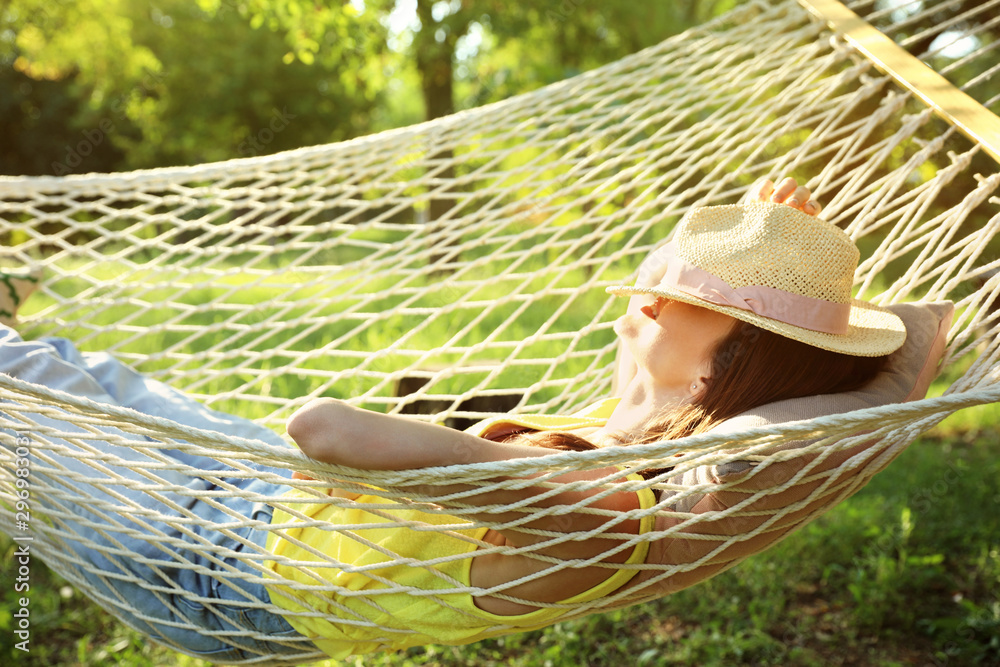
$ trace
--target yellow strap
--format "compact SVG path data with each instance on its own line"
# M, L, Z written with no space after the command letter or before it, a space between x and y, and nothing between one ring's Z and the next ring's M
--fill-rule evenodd
M510 425L528 428L536 430L567 430L588 427L599 427L605 424L618 403L617 398L603 400L589 406L578 412L571 415L508 415L484 420L470 427L466 431L474 435L481 436L490 429L500 425Z

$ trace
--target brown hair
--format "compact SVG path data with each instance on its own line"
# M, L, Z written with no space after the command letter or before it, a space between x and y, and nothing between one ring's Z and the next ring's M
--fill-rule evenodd
M780 335L738 320L730 333L719 343L712 355L711 378L705 389L688 404L668 409L663 413L652 416L642 433L630 439L628 444L641 444L679 438L704 432L723 420L768 403L793 398L850 391L859 388L874 378L885 365L887 357L859 357L825 350ZM571 433L552 431L519 435L526 444L557 449L578 451L597 448L593 443ZM646 471L650 475L658 471Z

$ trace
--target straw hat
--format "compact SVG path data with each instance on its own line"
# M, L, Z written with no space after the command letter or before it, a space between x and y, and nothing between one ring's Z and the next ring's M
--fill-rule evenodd
M809 345L850 355L871 357L885 355L901 347L906 337L905 326L898 316L883 308L851 297L851 290L860 253L851 239L838 227L783 204L751 202L745 204L698 208L690 211L677 227L670 243L662 250L667 256L666 274L658 285L649 287L620 285L607 288L608 293L621 296L648 294L693 304L723 313Z

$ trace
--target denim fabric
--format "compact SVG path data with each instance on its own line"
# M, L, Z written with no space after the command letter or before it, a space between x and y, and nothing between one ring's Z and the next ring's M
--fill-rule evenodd
M259 654L287 657L316 651L315 646L294 630L282 616L258 607L271 601L263 584L245 582L239 575L261 576L238 555L245 551L261 554L218 529L218 525L250 518L265 528L271 519L271 506L236 495L216 501L228 510L189 496L189 492L221 488L215 481L178 471L156 471L165 482L154 482L141 473L141 464L153 461L139 449L88 438L83 448L49 435L45 438L68 449L65 454L47 451L32 462L32 475L45 476L48 483L71 487L76 497L89 499L86 503L56 499L53 495L35 499L35 510L79 538L65 540L73 555L101 571L96 573L79 570L104 604L127 624L175 648L216 663L230 663L259 658ZM187 425L286 447L284 441L271 430L246 420L214 411L162 383L142 376L105 353L81 353L66 339L23 341L15 331L0 325L0 372L76 395L170 419ZM226 476L227 466L217 460L177 450L156 450L241 488L243 494L281 495L286 487L260 480ZM107 484L100 483L105 474L86 461L94 459L89 447L133 465L108 465ZM267 533L251 524L231 531L263 549ZM87 433L72 422L38 417L41 426L57 428L66 433ZM168 519L181 514L170 505L184 506L201 520L180 525ZM190 570L189 562L229 575L220 578ZM100 528L82 526L73 522L73 516L99 522ZM103 503L130 508L120 514L105 507ZM235 549L237 554L215 556L219 549ZM290 477L291 471L267 468L271 472ZM76 479L65 471L77 472L89 481ZM111 482L116 475L135 483ZM54 467L42 458L49 456L56 459ZM261 633L269 639L246 636ZM102 427L110 435L116 430ZM228 633L243 630L242 636ZM127 504L115 496L127 497Z

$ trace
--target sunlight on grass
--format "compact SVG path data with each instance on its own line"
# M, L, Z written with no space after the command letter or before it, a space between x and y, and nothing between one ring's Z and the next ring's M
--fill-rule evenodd
M145 374L189 392L217 409L253 419L281 420L280 404L315 394L350 400L373 410L384 410L399 377L415 368L440 373L436 381L424 390L440 395L456 395L488 388L533 387L546 375L570 383L609 364L613 335L607 323L594 328L593 315L609 301L602 288L572 289L589 281L586 267L564 272L544 270L554 258L541 251L518 258L518 271L501 277L490 276L490 267L473 267L445 277L403 272L385 275L363 271L360 267L310 267L246 272L240 264L217 262L209 269L196 269L168 263L154 272L132 262L69 262L47 280L44 290L32 297L22 311L26 338L52 334L70 338L83 350L108 351ZM556 399L565 389L552 384L533 391L531 401L536 404ZM507 365L489 377L475 368ZM276 265L295 263L294 256L273 258ZM563 355L559 364L537 363Z
M430 646L391 655L358 656L341 662L320 662L323 666L386 667L416 666L551 667L654 665L721 667L748 665L825 667L851 657L859 664L904 665L899 657L937 655L943 664L963 665L996 664L1000 656L1000 611L995 602L1000 594L1000 553L996 549L995 510L1000 501L995 480L1000 477L995 431L947 440L931 437L919 440L862 491L769 550L712 579L658 601L529 632L462 647ZM37 612L35 632L50 639L38 645L31 664L127 665L151 667L168 664L207 667L208 663L175 654L122 627L77 594L60 598L61 579L40 566L33 573L32 610ZM0 551L9 556L14 543L0 536ZM2 609L12 608L14 592L7 588ZM12 655L7 631L0 655ZM0 630L9 627L10 617L0 614Z
M890 664L918 643L922 655L936 655L955 664L984 664L999 658L1000 609L996 609L1000 564L995 533L1000 461L996 451L1000 404L961 411L945 420L856 495L786 541L719 576L660 601L467 647L434 647L318 664L370 666L449 665L556 667L587 665L826 665L845 652L873 664ZM537 362L567 352L566 332L583 331L606 299L601 289L581 291L558 318L552 315L566 303L563 297L533 296L542 287L584 284L589 278L582 269L562 276L491 282L485 274L465 274L470 293L420 276L409 285L420 298L391 292L392 280L333 270L320 281L309 271L275 274L236 271L232 265L217 265L213 271L168 270L153 276L129 266L105 261L47 284L52 293L35 295L25 307L28 336L54 332L82 342L85 349L109 349L141 369L214 402L212 406L251 418L266 417L275 404L225 396L242 392L278 401L315 392L331 372L343 375L322 393L347 399L378 388L367 407L385 409L376 399L392 390L387 378L415 363L424 370L466 369L436 378L425 390L442 395L476 391L489 376L492 388L530 387L545 371ZM98 610L39 563L33 573L32 605L36 636L50 638L34 648L30 664L127 665L141 667L169 664L203 667L209 664L158 647ZM594 329L575 344L589 353L561 361L560 373L570 381L596 362L611 363L594 352L610 345L612 332ZM11 644L13 589L7 589L0 607L1 655L19 658ZM87 326L64 323L88 303L104 307ZM517 289L532 303L514 321L509 314L525 301L494 302ZM365 292L342 298L330 287L363 284ZM534 401L556 399L562 385L535 391ZM506 358L517 348L516 362L494 374L489 366ZM15 543L0 535L0 551L9 563ZM941 395L951 375L933 386L930 395ZM494 340L493 347L476 348L477 341ZM58 306L62 322L47 320ZM365 362L371 350L385 351ZM450 340L448 353L437 347ZM333 346L347 355L327 353ZM364 301L363 315L353 308Z

